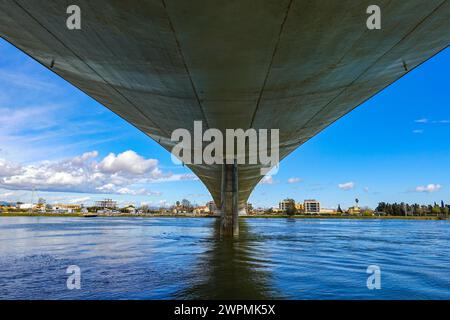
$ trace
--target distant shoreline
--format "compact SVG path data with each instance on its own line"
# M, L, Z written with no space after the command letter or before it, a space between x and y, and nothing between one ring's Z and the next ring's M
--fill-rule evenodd
M281 218L288 219L288 218L295 219L350 219L365 220L369 219L376 220L442 220L443 218L436 216L367 216L335 215L295 215L291 216L287 215L252 215L240 216L240 218L247 219ZM213 215L185 214L179 214L175 215L167 214L124 214L106 215L100 214L94 217L103 218L118 218L122 217L133 218L216 218L218 217ZM45 213L31 213L27 212L21 213L0 213L0 217L85 217L83 214L74 213L70 214ZM86 217L86 218L91 218L94 216Z
M295 215L291 216L287 215L250 215L248 216L242 216L242 218L282 218L305 219L350 219L365 220L369 219L376 220L439 220L440 218L436 216L360 216L344 215L346 216L340 215Z

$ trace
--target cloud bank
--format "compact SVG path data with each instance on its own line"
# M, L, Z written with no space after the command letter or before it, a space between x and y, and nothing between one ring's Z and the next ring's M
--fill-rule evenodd
M159 166L159 161L155 159L146 159L132 150L117 154L111 153L97 162L98 151L87 152L79 156L59 161L43 161L35 164L23 165L9 162L4 159L0 159L0 188L16 190L30 190L34 188L43 191L120 194L137 195L160 195L160 193L141 188L133 188L133 185L161 182L184 180L193 180L197 178L192 174L181 174L163 173Z
M421 192L430 193L438 191L443 187L439 184L429 184L427 185L421 186L417 186L415 190L417 192Z

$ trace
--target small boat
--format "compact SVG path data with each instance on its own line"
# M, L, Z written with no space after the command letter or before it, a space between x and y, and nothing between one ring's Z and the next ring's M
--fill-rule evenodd
M94 213L85 213L87 214L83 214L83 217L89 218L92 217L97 217L98 215Z

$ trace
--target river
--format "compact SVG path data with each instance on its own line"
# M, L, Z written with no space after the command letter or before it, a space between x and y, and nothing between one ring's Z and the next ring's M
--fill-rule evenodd
M248 218L240 221L240 237L236 240L223 240L218 236L216 220L211 218L85 218L53 217L0 217L0 299L267 299L450 299L450 221L378 220ZM66 283L68 278L67 268L72 265L79 266L81 289L68 290ZM371 265L378 266L380 289L369 290L367 268Z

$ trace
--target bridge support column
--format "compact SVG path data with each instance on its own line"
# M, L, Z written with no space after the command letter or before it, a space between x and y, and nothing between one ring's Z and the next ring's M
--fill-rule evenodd
M223 164L222 167L221 196L221 224L220 228L222 236L233 236L237 237L239 233L238 215L239 211L238 202L238 168L235 160L235 164Z

